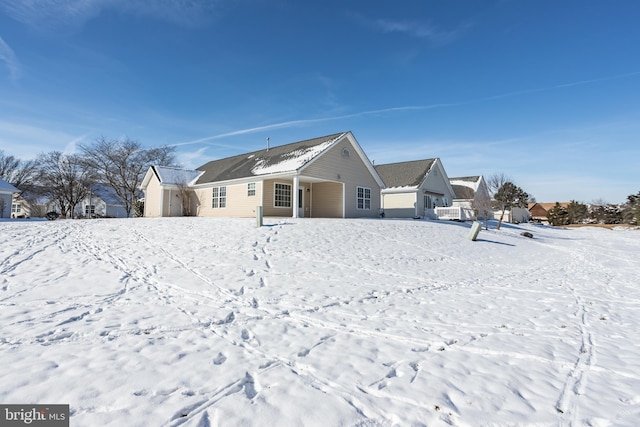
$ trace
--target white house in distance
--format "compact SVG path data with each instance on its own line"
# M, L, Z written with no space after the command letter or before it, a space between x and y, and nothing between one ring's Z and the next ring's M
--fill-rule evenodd
M102 184L97 184L92 186L90 194L75 207L74 214L75 217L97 218L97 217L116 218L127 218L127 213L124 204L120 198L116 194L114 189L110 186Z
M13 194L19 192L19 190L7 181L0 179L0 218L12 218L12 206Z
M326 136L274 147L209 162L192 171L182 170L179 184L174 178L177 171L173 170L171 179L166 174L169 170L154 166L147 171L141 187L145 194L145 216L151 217L183 215L185 203L190 203L189 210L193 215L213 217L251 217L256 215L256 207L261 206L265 216L342 218L361 217L378 217L380 210L380 191L385 185L351 132L343 132ZM186 189L189 197L184 197Z
M382 178L385 185L381 192L382 196L382 207L384 211L385 217L398 218L415 218L424 217L432 219L438 219L437 208L451 206L455 193L449 182L449 180L441 161L439 158L428 159L376 165L375 169Z

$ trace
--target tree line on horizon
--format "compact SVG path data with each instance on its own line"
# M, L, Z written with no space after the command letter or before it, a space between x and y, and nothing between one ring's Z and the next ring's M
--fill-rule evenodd
M166 146L147 148L143 147L138 141L127 138L119 140L100 137L90 144L79 145L80 153L68 154L57 151L42 153L32 160L23 160L6 154L0 149L0 177L21 191L19 195L33 206L37 205L39 200L45 199L59 209L59 214L64 218L73 217L76 205L91 194L93 188L98 184L106 185L111 188L124 207L126 214L130 217L138 201L142 196L140 186L145 173L151 165L176 166L175 147ZM39 212L37 216L44 216L47 212Z

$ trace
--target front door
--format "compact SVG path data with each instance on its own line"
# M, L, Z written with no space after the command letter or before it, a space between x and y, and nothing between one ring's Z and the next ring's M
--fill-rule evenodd
M304 205L305 207L304 201L305 187L299 187L298 192L298 217L303 218L304 216L304 210L305 212Z

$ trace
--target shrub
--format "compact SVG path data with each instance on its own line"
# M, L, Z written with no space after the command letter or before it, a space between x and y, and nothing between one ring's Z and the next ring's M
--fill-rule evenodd
M48 212L45 216L47 220L56 220L60 215L60 214L54 211L50 211L52 212Z

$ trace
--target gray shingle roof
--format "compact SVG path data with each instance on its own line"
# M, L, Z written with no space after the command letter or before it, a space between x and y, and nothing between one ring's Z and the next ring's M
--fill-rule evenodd
M322 144L328 144L343 136L344 132L274 147L222 159L211 161L196 169L204 172L196 182L196 184L224 181L262 175L275 172L287 172L297 170L317 155L316 152Z
M455 198L458 199L473 199L475 196L475 191L471 188L466 186L454 184L450 184L453 189L455 194Z
M477 182L480 178L480 176L468 176L464 177L461 177L449 178L450 181L460 181Z
M387 188L402 187L416 187L420 185L425 178L427 174L434 164L437 159L420 160L387 164L376 165L375 168Z

